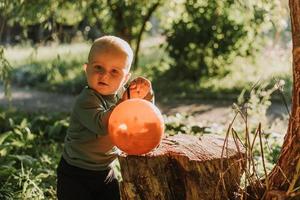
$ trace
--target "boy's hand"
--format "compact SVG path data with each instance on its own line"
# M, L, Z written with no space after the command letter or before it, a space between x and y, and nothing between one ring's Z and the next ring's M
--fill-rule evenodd
M127 99L134 98L139 98L144 99L150 101L153 99L153 93L151 83L148 79L142 77L138 77L129 83L129 87L127 89L124 93L122 99L123 101Z

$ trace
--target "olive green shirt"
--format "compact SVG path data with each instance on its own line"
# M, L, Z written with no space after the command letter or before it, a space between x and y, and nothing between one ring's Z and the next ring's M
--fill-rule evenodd
M98 93L91 88L85 87L77 98L72 111L70 119L70 125L65 138L65 142L63 154L64 159L71 165L81 168L91 170L106 170L117 156L117 149L111 142L107 133L107 120L104 120L106 115L113 109L119 99L118 95L111 95L105 96Z

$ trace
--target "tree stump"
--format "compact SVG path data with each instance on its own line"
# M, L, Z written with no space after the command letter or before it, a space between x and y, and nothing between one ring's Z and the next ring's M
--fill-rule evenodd
M244 156L243 147L232 139L228 139L224 148L224 138L214 135L206 135L199 137L184 134L180 134L173 136L164 138L158 148L147 154L139 156L126 155L124 153L119 156L120 167L123 180L120 187L122 200L200 200L233 199L234 193L238 191L243 166L242 161Z

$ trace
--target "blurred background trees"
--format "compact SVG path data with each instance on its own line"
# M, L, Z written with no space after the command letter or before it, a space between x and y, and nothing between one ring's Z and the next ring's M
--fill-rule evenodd
M234 62L240 57L256 60L257 52L267 51L267 47L271 48L277 46L287 47L290 42L288 17L287 12L287 3L281 0L267 1L263 0L245 1L233 1L179 0L173 1L157 0L145 1L125 0L121 1L111 0L103 0L89 1L85 0L73 1L69 0L63 1L42 1L2 0L0 4L0 43L7 47L23 44L28 44L35 48L52 43L67 44L90 42L102 35L111 34L119 36L128 41L135 52L134 69L149 75L156 85L157 79L178 79L182 83L173 86L182 90L196 91L200 87L207 87L211 89L216 86L206 84L211 77L225 77L236 71ZM150 64L145 62L144 56L139 54L141 47L141 41L157 37L162 39L154 41L149 45L155 47L155 61ZM151 54L146 56L151 58Z
M0 21L0 42L6 44L14 44L25 40L29 40L33 43L44 43L50 41L69 43L78 36L88 40L92 40L102 35L113 34L125 39L130 44L134 46L136 58L137 58L140 42L142 38L143 32L151 28L149 21L155 11L161 3L161 1L123 1L105 0L89 1L82 0L78 1L39 1L35 2L27 1L5 1L0 4L1 8Z

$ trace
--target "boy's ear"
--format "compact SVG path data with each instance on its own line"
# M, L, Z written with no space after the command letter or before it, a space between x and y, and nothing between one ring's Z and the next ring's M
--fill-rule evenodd
M86 73L87 67L88 64L86 62L84 65L83 63L83 69Z

